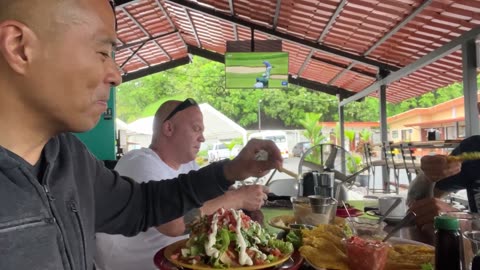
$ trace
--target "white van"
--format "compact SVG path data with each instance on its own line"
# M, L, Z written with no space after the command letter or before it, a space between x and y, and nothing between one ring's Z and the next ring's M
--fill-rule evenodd
M287 136L286 132L282 131L263 131L261 132L253 133L249 135L249 140L253 138L259 139L272 140L277 146L280 150L283 158L288 158L289 156L287 140Z

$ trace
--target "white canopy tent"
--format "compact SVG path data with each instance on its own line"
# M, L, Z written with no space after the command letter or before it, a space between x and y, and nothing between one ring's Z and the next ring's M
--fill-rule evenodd
M207 103L204 103L199 105L203 115L205 128L204 135L206 142L228 141L237 138L242 138L245 145L247 138L247 131L229 118L217 110ZM128 125L128 130L133 131L138 134L152 135L153 131L152 129L154 116L150 116L136 120Z

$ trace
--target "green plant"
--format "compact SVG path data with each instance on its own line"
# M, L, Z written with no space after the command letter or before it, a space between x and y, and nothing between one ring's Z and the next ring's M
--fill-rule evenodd
M229 150L232 151L233 147L236 145L243 145L243 138L239 137L240 138L235 138L230 141L231 142L226 145Z
M208 150L206 149L204 150L200 150L197 154L196 160L198 164L198 161L202 159L203 161L208 160Z
M355 153L351 153L353 154L347 156L346 159L346 165L347 171L351 174L352 174L358 171L361 166L362 162L362 156L359 155Z
M299 120L300 124L305 128L303 135L309 140L312 145L316 145L322 143L326 138L322 133L322 127L323 126L318 123L322 116L322 114L312 113L305 113L305 115L304 119Z
M323 114L317 113L306 113L304 119L299 120L300 124L306 129L303 134L310 142L312 147L319 144L323 142L327 138L322 133L322 126L318 123ZM320 149L315 148L312 152L305 160L319 164L320 156Z
M360 140L365 142L369 142L372 135L372 131L368 129L361 129L363 130L359 132L360 138Z

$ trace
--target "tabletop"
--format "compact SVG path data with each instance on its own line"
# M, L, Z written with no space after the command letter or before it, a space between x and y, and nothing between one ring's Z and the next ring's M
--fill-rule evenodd
M423 232L418 229L416 225L410 225L404 227L394 234L394 237L398 237L404 239L412 240L420 242L431 245L433 245L433 235L428 234ZM265 224L267 229L272 232L277 233L281 231L281 229L275 228L269 225L268 226L268 221L272 218L277 216L286 215L293 215L293 210L288 208L271 208L263 207L262 210L264 217ZM395 223L387 223L389 224L385 227L385 231L388 232L394 228ZM353 205L357 203L351 203Z

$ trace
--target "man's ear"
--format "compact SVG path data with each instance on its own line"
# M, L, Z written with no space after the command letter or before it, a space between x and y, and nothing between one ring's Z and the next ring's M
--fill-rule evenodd
M171 136L173 135L174 127L173 123L171 121L167 120L162 125L162 131L165 136Z
M32 46L36 38L32 30L25 25L17 21L9 20L10 21L5 21L0 24L0 55L11 69L20 74L25 74L33 57L32 52L33 54Z

